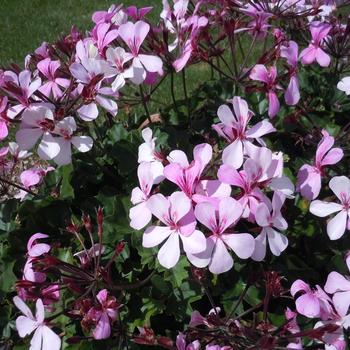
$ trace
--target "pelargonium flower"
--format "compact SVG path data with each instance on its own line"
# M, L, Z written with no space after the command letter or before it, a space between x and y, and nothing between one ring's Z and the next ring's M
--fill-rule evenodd
M49 328L45 323L45 315L44 306L42 300L38 299L36 303L36 313L35 318L31 311L21 298L17 296L13 297L13 301L17 308L22 312L24 316L19 316L16 320L16 327L20 337L24 338L26 336L34 332L33 337L31 341L29 350L59 350L61 346L61 342L60 337Z
M26 280L34 282L41 282L45 281L46 277L45 273L33 270L33 260L38 257L44 254L49 252L51 248L49 244L43 243L38 243L38 239L48 238L49 236L45 234L41 233L37 233L32 235L28 241L27 246L27 254L28 258L24 267L23 276Z
M290 291L292 296L294 297L299 294L295 302L298 313L310 318L320 317L323 320L327 320L333 311L331 306L332 302L328 295L323 291L321 287L317 285L314 290L306 283L298 278L292 285ZM303 293L300 296L299 293Z
M338 212L338 214L329 221L327 225L327 234L331 240L336 240L342 237L344 234L347 226L349 226L350 210L350 181L347 177L343 176L336 176L331 179L329 183L329 187L336 196L339 199L341 203L327 202L319 200L312 201L310 205L310 212L315 215L320 217L324 217L332 214Z
M266 120L261 121L250 128L248 128L248 124L253 114L248 108L247 102L243 99L235 95L232 100L234 115L228 105L221 105L219 108L217 113L221 123L213 125L213 127L219 135L225 138L231 144L223 150L222 157L223 163L230 165L237 169L240 168L243 162L243 156L248 153L249 149L256 147L253 143L255 139L259 144L263 146L265 145L261 138L263 136L276 130L271 123Z
M350 281L348 276L344 276L339 273L333 270L328 276L324 289L326 292L333 295L332 299L334 306L338 313L340 315L344 317L348 314L349 307L350 303Z
M230 233L230 227L236 223L242 215L243 209L239 202L230 197L220 200L218 211L211 203L207 202L199 203L195 208L195 215L198 221L211 230L210 235L206 240L206 249L201 252L193 254L188 254L189 261L197 267L202 268L209 265L209 271L216 274L222 273L231 269L233 265L233 260L226 247L233 250L238 257L245 259L250 258L254 250L254 239L249 233Z
M298 44L293 41L288 41L288 44L281 46L281 57L286 58L287 62L290 67L288 73L290 77L289 83L284 95L286 104L289 105L296 105L300 99L299 82L297 74L298 52Z
M156 151L156 144L155 142L157 138L153 136L152 130L148 127L141 131L142 137L145 142L140 145L138 149L138 163L147 162L151 162L151 169L153 173L154 177L154 184L160 183L164 178L163 172L164 168L162 161L162 155Z
M148 199L148 207L154 216L167 226L151 226L147 228L143 235L142 245L147 248L156 246L165 240L165 242L159 251L157 257L161 265L169 269L175 266L179 259L180 253L179 238L181 239L185 253L188 254L194 254L205 250L206 245L206 241L202 232L195 230L196 222L193 212L191 201L183 192L175 192L167 199L161 194L157 194Z
M324 41L331 29L331 25L317 21L311 23L309 28L312 36L312 40L308 47L303 50L300 54L301 63L305 65L313 63L316 60L320 66L324 67L328 67L330 63L330 58L328 54L326 54L322 48L322 45Z
M326 130L322 130L323 136L317 147L316 154L315 162L313 166L305 164L299 169L298 176L297 189L302 195L304 197L310 200L317 198L320 192L321 188L321 178L324 174L324 170L327 165L332 165L338 163L342 159L343 155L342 149L338 148L332 148L334 144L334 137L330 136Z
M280 105L276 91L283 88L277 84L277 70L276 66L272 66L267 69L264 65L260 64L256 64L251 71L249 77L253 80L259 81L264 83L264 85L269 103L268 112L269 117L272 118L276 116L280 108Z
M61 98L62 94L62 88L65 89L70 85L69 79L63 78L59 76L57 72L61 65L59 60L54 61L49 58L47 58L37 63L37 68L41 73L48 81L43 84L39 89L39 91L49 98L52 94L55 99Z
M296 319L298 314L298 313L291 310L287 307L286 311L285 312L285 317L288 322L285 327L288 332L292 334L297 334L301 331ZM296 349L303 350L301 337L295 337L297 338L291 340L291 342L287 346L288 349Z
M31 107L30 109L26 109L23 113L22 122L20 128L16 134L16 140L21 150L29 150L34 147L38 140L42 137L38 147L38 153L39 157L45 160L52 159L57 156L60 151L60 146L52 136L55 126L53 110L39 104Z
M281 209L285 200L284 196L277 192L275 192L272 200L271 210L266 203L260 203L256 209L255 214L255 218L256 222L262 229L261 233L255 238L255 249L251 259L257 261L261 261L265 258L267 241L271 251L275 256L279 256L288 246L288 238L276 230L286 230L288 226L286 221L281 214Z
M93 331L93 337L98 340L102 339L106 339L110 337L111 333L111 325L116 319L118 314L118 310L121 306L116 301L115 297L111 297L106 289L102 289L96 296L96 298L99 304L93 307L88 311L87 316L90 319L96 324L96 326Z
M151 195L152 186L155 184L155 179L154 175L155 171L151 168L154 168L154 165L161 164L158 162L150 163L152 162L141 162L137 170L139 182L140 187L137 187L132 190L131 201L134 206L130 210L129 215L130 221L131 219L130 226L133 228L139 230L146 226L151 220L152 216L151 210L148 207L147 202Z
M200 177L205 167L210 161L212 157L212 148L209 144L203 143L194 147L193 154L194 159L190 164L185 153L180 150L171 151L167 159L171 163L164 168L164 176L170 181L174 183L190 198L191 198L200 179Z
M132 59L133 78L132 76L131 80L136 84L141 84L145 80L146 76L146 72L156 72L162 75L162 68L163 64L161 59L157 56L153 55L148 55L139 53L140 48L148 33L149 33L150 27L148 23L141 21L137 21L136 23L128 22L120 26L118 31L121 38L126 44L129 48L131 52L129 55Z
M35 91L38 90L41 85L41 78L36 78L32 79L32 73L28 70L24 70L17 74L11 71L5 71L5 80L6 82L4 87L13 98L17 100L20 104L10 106L7 112L7 116L11 119L15 118L19 114L29 108L31 104L30 100Z
M55 141L59 144L60 151L54 158L55 163L59 165L65 165L71 163L71 145L74 145L79 151L84 153L90 151L93 145L93 139L89 136L75 136L74 133L77 128L75 120L73 117L69 116L58 122L55 127L54 132L56 134L60 137L55 137Z

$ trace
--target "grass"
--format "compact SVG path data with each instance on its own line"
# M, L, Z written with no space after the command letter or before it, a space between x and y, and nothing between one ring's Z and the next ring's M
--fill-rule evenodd
M23 66L24 57L29 53L34 51L43 41L52 42L56 40L61 34L69 32L72 25L76 25L81 30L86 30L91 28L93 24L91 18L92 13L97 10L106 10L113 2L113 0L11 0L0 0L0 66L5 66L14 62ZM158 17L161 6L161 0L148 1L142 0L125 0L123 5L136 5L141 7L148 3L154 2L153 18Z

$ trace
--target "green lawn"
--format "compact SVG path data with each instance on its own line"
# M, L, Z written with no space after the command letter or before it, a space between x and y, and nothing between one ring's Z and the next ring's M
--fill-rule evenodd
M110 0L4 0L0 0L0 65L4 66L14 62L22 65L25 56L36 48L44 41L50 42L56 40L60 34L69 32L72 25L76 25L79 29L84 30L92 28L91 14L96 10L100 10L107 9L114 2ZM144 6L153 2L154 9L153 18L157 18L161 7L161 0L154 0L150 1L142 0L123 0L124 5L132 5Z

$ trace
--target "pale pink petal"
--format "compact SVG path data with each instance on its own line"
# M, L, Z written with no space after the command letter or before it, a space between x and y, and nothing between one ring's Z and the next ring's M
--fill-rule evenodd
M267 239L265 230L263 229L259 235L255 238L255 244L254 251L251 257L255 261L261 261L265 258L266 252Z
M54 159L55 163L58 165L65 165L71 163L71 143L70 141L63 138L57 138L57 140L56 140L60 147L60 149L59 153Z
M326 283L324 287L325 291L330 294L334 294L335 292L344 291L350 291L350 281L343 276L337 272L333 271L328 275Z
M19 296L15 296L13 299L13 302L18 309L28 318L32 319L33 320L34 318L32 313L28 306L25 303Z
M98 109L96 104L95 103L92 103L84 105L77 110L79 116L82 120L87 121L91 121L97 118L98 116Z
M288 240L286 236L273 229L269 227L270 228L266 228L267 235L270 249L272 253L276 256L278 256L287 248L288 244Z
M203 171L205 166L210 162L213 153L212 148L209 144L205 143L203 143L195 146L193 151L194 159L197 160L199 159L200 160L202 164L201 171Z
M257 208L255 214L255 219L257 224L262 227L268 227L270 224L271 220L271 216L270 211L265 203L260 203Z
M8 136L8 130L6 122L5 122L1 120L0 121L0 141L4 139Z
M175 266L178 261L180 256L179 237L178 233L175 232L174 231L163 245L159 251L157 257L160 264L164 267L169 269Z
M152 215L151 211L149 210L147 206L147 202L142 202L135 206L130 209L129 214L130 222L130 226L135 229L138 230L142 229L144 227L151 221Z
M291 105L291 106L295 105L299 102L300 98L299 84L298 77L295 75L291 77L290 81L284 96L285 97L285 101L287 105Z
M237 121L230 108L226 105L221 105L218 109L217 114L222 123L224 123L226 126L231 127L237 123Z
M79 151L80 152L84 153L90 151L93 145L93 141L91 137L87 136L73 136L71 140L72 143Z
M344 235L346 227L348 213L344 210L342 210L333 218L328 222L327 227L327 233L330 239L332 240L336 240L340 238Z
M268 71L267 70L265 66L261 64L257 64L252 70L249 77L251 78L249 79L260 81L266 83L270 82L269 81Z
M274 91L269 91L268 94L269 105L268 110L268 114L270 118L272 118L276 116L279 111L280 107L280 104L277 95Z
M243 145L241 140L240 139L236 139L236 140L224 149L222 155L222 160L225 165L229 165L235 168L236 169L240 168L243 162Z
M147 248L154 247L158 245L171 235L174 231L169 228L170 227L156 226L151 226L146 229L146 230L143 235L142 246Z
M61 340L59 336L55 333L47 326L42 326L42 339L43 341L42 346L42 350L60 350L61 346Z
M231 234L223 234L221 237L224 242L233 250L238 257L242 259L246 259L252 256L253 253L255 248L255 242L254 238L250 234L244 233L241 234L235 233Z
M118 106L116 102L109 98L106 98L101 95L97 95L96 98L96 102L110 113L114 116L118 113Z
M175 150L170 152L167 158L170 163L178 163L182 166L181 167L185 168L189 166L189 163L186 155L183 151L179 150Z
M294 281L291 287L290 291L292 296L294 297L296 294L297 293L301 291L306 293L310 293L312 292L310 286L302 280L298 279L299 280Z
M342 205L341 205L337 203L320 201L321 200L316 200L311 202L309 210L313 214L320 217L325 217L331 214L342 210Z
M47 133L45 133L38 147L38 154L41 159L48 160L55 158L58 154L60 152L60 148L59 144L51 134Z
M39 326L36 330L31 340L29 350L42 350L43 334L43 326ZM48 350L50 349L46 349L44 350Z
M242 188L244 188L245 184L244 180L239 173L234 167L227 165L223 164L225 165L221 165L218 171L218 177L221 182Z
M336 176L331 179L329 183L329 187L338 198L338 199L342 200L343 198L341 197L345 196L346 198L350 198L350 179L345 176Z
M181 240L182 240L184 251L187 253L193 254L200 253L206 250L206 239L204 235L201 231L195 230L192 234L188 236L180 235Z
M243 209L240 203L236 200L231 197L227 197L229 198L224 198L220 200L219 207L219 224L221 231L222 232L223 232L240 218L243 212Z
M216 238L215 236L211 236L206 239L206 246L204 251L203 249L203 252L195 254L187 253L187 257L192 264L197 267L202 268L206 267L210 263L213 250L215 246Z
M170 205L170 215L173 221L176 223L188 213L192 207L191 200L182 192L176 191L178 192L171 193L173 194L169 197Z
M154 216L155 216L164 223L167 224L168 221L170 217L169 218L169 214L170 202L161 194L154 194L156 195L151 196L147 202L147 205L150 210Z
M313 45L310 45L300 53L300 57L302 64L306 65L309 64L313 63L316 58L316 54L317 50Z
M139 56L138 56L141 62L145 68L148 72L158 72L162 71L163 62L162 61L158 56L150 55L139 54Z
M44 307L43 303L41 299L38 299L36 302L36 319L38 323L43 323L43 322L45 318L45 314Z
M342 292L338 292L334 294L333 299L333 303L336 309L341 316L344 316L348 314L348 311L350 303L350 291L346 291Z
M327 155L323 158L322 163L323 167L325 165L332 165L337 163L342 159L344 154L342 149L338 148L334 148L330 150Z
M321 176L317 168L307 164L304 164L299 170L297 177L297 188L300 192L302 196L309 200L317 198L320 192L321 188Z
M209 264L209 271L215 274L218 274L223 273L230 270L233 266L233 260L224 243L219 237L216 241L211 260Z
M310 293L306 293L297 298L296 303L295 301L297 311L301 314L309 318L311 318L318 317L320 313L320 305L319 301L317 297Z
M110 336L111 332L110 324L108 315L104 312L102 312L101 316L94 330L93 331L93 335L94 339L106 339Z
M263 136L269 133L273 132L277 131L276 130L270 122L266 120L264 120L256 124L246 132L246 136L249 138L258 138Z
M19 146L20 150L29 150L34 147L40 137L42 136L43 132L41 129L37 128L30 129L26 128L17 131L16 136L16 141Z
M212 230L215 230L217 223L216 217L215 208L211 203L205 202L203 202L196 205L195 210L195 216L197 220L208 228Z
M22 337L22 338L32 333L38 326L37 322L34 320L30 318L23 316L19 316L16 320L16 328L20 337Z
M324 52L321 48L317 48L316 55L316 59L320 66L324 67L328 67L330 64L330 60L331 62L330 56Z

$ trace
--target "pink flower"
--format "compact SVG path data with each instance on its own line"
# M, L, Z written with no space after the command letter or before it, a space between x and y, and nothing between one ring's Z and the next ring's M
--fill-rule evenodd
M348 276L345 277L333 270L328 276L324 289L326 292L333 295L332 299L335 308L338 314L343 317L347 315L348 313L350 302L350 281Z
M181 239L185 253L188 255L189 253L193 254L205 250L206 244L204 234L195 229L196 223L190 199L183 192L174 192L167 200L162 194L157 194L148 199L148 207L154 216L167 226L151 226L147 228L143 235L142 245L147 248L156 246L165 240L166 241L158 252L158 260L161 265L169 269L175 266L179 259L180 255L179 238Z
M78 86L78 89L84 98L86 103L81 107L77 111L82 120L89 121L96 119L98 115L97 103L100 105L114 116L118 113L118 104L113 100L105 96L113 96L115 92L110 88L101 86L102 79L114 77L118 73L116 69L110 66L109 62L101 59L91 58L86 58L82 57L81 63L75 62L69 68L72 75L76 78L78 82L85 85Z
M22 312L24 316L19 316L16 320L16 326L19 336L23 338L28 335L35 331L33 337L31 341L29 350L59 350L61 346L61 342L60 337L49 328L45 323L44 316L45 318L44 306L42 300L38 299L36 303L36 313L35 318L31 311L21 298L17 296L13 297L13 301L17 308Z
M97 24L100 23L111 23L117 25L119 25L126 22L127 20L127 15L121 5L118 6L113 4L113 6L112 4L108 10L108 11L95 11L92 17L93 22Z
M89 136L74 136L74 132L75 132L77 128L76 123L74 118L70 116L65 118L57 123L54 132L56 134L61 136L54 139L58 144L60 148L59 153L54 158L55 163L59 165L65 165L71 163L71 145L74 145L78 150L80 152L84 153L90 151L93 145L93 139Z
M327 202L318 200L312 201L310 205L310 212L315 215L320 217L324 217L337 212L339 213L329 221L327 225L327 234L331 240L336 240L342 237L346 229L347 225L350 215L350 181L347 177L343 176L336 176L331 179L329 183L329 187L336 196L340 200L341 204L331 202Z
M99 54L104 57L105 57L105 53L107 46L115 40L118 36L118 30L114 28L115 27L108 23L98 23L93 29L91 33L93 41L95 45L98 49Z
M93 335L94 339L106 339L110 337L111 333L111 325L116 319L118 314L118 310L121 306L116 301L115 297L110 297L108 292L105 288L97 294L96 298L99 304L98 306L94 307L89 310L87 315L96 325L93 331Z
M288 226L287 222L282 216L280 211L285 199L285 197L279 193L275 192L272 200L272 212L266 203L260 203L256 209L255 214L255 218L256 222L262 229L261 233L255 238L255 249L251 259L257 261L261 261L265 258L267 242L268 242L271 251L275 256L279 256L288 246L288 238L276 230L286 230Z
M139 230L146 226L151 220L152 216L151 210L148 207L147 203L149 198L150 198L152 187L154 184L154 170L152 170L153 165L161 164L158 162L150 163L152 162L142 162L138 168L138 176L140 187L137 187L132 190L131 201L135 206L130 209L129 215L130 221L131 219L130 226L133 228Z
M26 263L24 267L23 276L26 280L34 282L41 282L45 281L46 277L44 273L33 270L33 260L37 257L49 252L51 248L49 244L43 243L38 243L37 240L49 237L48 235L40 233L35 233L37 234L32 235L27 244L27 252L28 258Z
M220 201L218 211L210 202L199 203L195 209L195 215L198 221L211 230L210 236L206 240L206 248L203 252L188 255L190 262L197 267L202 268L209 265L209 270L213 273L217 274L225 272L231 269L233 265L233 260L227 249L227 247L235 252L237 256L243 259L249 258L252 254L254 250L254 239L250 234L244 233L229 233L225 231L237 222L241 216L243 211L242 207L237 201L232 198L225 198Z
M320 317L324 320L328 319L332 312L331 301L327 294L323 291L321 287L317 285L315 290L312 290L309 285L299 279L292 284L290 292L294 298L298 293L303 293L296 298L296 308L298 313L310 318Z
M312 40L308 47L303 50L300 55L301 62L305 65L313 63L316 60L320 66L324 67L328 67L330 63L330 59L329 55L324 52L322 48L322 44L324 40L327 36L332 27L329 24L316 21L310 24L310 29L312 37Z
M265 87L266 92L269 103L268 114L271 119L276 116L280 108L280 104L276 92L277 89L283 89L276 83L277 75L277 69L275 66L271 66L268 70L263 64L256 64L250 73L250 79L258 81L263 82Z
M259 39L263 39L267 35L268 31L271 26L268 23L269 18L272 17L272 14L264 11L261 7L260 10L257 5L253 6L249 4L242 8L241 7L241 11L254 19L250 22L249 22L246 28L236 30L236 32L244 31L248 31Z
M45 160L51 159L57 156L60 150L60 148L58 144L51 134L55 127L53 111L46 107L41 105L33 106L29 109L26 109L23 113L22 121L20 129L16 132L16 140L21 150L30 150L42 136L42 139L38 147L38 153L39 157Z
M191 163L189 163L186 155L183 151L177 150L170 152L168 159L170 163L164 169L164 176L170 181L174 183L190 198L191 198L200 179L200 177L206 165L210 162L212 155L212 149L210 145L204 143L196 146L193 151L194 159Z
M113 91L118 91L124 86L126 82L126 78L131 78L133 75L132 69L124 69L124 65L132 58L125 51L122 47L113 48L109 47L106 51L107 60L115 69L116 67L117 75L111 86Z
M32 80L32 73L28 70L24 70L18 74L18 75L11 71L7 71L4 73L6 78L6 83L4 88L8 91L9 94L19 102L19 104L12 106L8 109L7 115L11 120L20 113L30 107L30 98L34 93L41 85L41 78L36 78Z
M163 64L161 59L158 56L141 54L139 52L140 48L148 33L150 29L150 25L145 22L141 21L137 21L136 23L128 22L124 24L119 27L119 34L122 39L130 49L131 53L129 54L132 59L133 78L132 76L131 80L136 84L141 84L145 80L146 76L146 72L157 72L162 75L162 68Z
M60 61L52 61L49 57L37 63L37 68L48 81L43 84L38 90L46 96L50 98L51 93L56 100L62 96L62 92L61 88L67 89L70 84L69 79L61 78L58 76L57 72L60 67Z
M288 63L290 67L289 72L290 79L289 84L285 92L285 101L287 105L295 105L299 102L300 98L299 83L297 73L298 51L298 44L293 41L289 41L287 46L281 46L281 57L286 58Z
M264 144L260 137L277 130L266 119L256 124L252 128L248 128L248 124L253 114L248 108L247 102L236 95L232 100L234 115L228 105L221 105L219 108L217 113L221 123L213 125L214 129L231 144L224 149L222 155L223 163L230 165L237 169L240 168L243 162L243 155L248 153L248 150L254 147L253 142L255 140L262 145Z
M299 169L298 175L297 190L301 193L303 197L307 198L308 200L312 200L318 197L321 189L321 176L324 175L324 170L327 165L332 165L338 163L342 159L343 155L342 149L338 148L331 148L334 144L334 138L328 134L327 130L322 130L323 138L319 143L317 147L315 163L313 166L305 164Z

